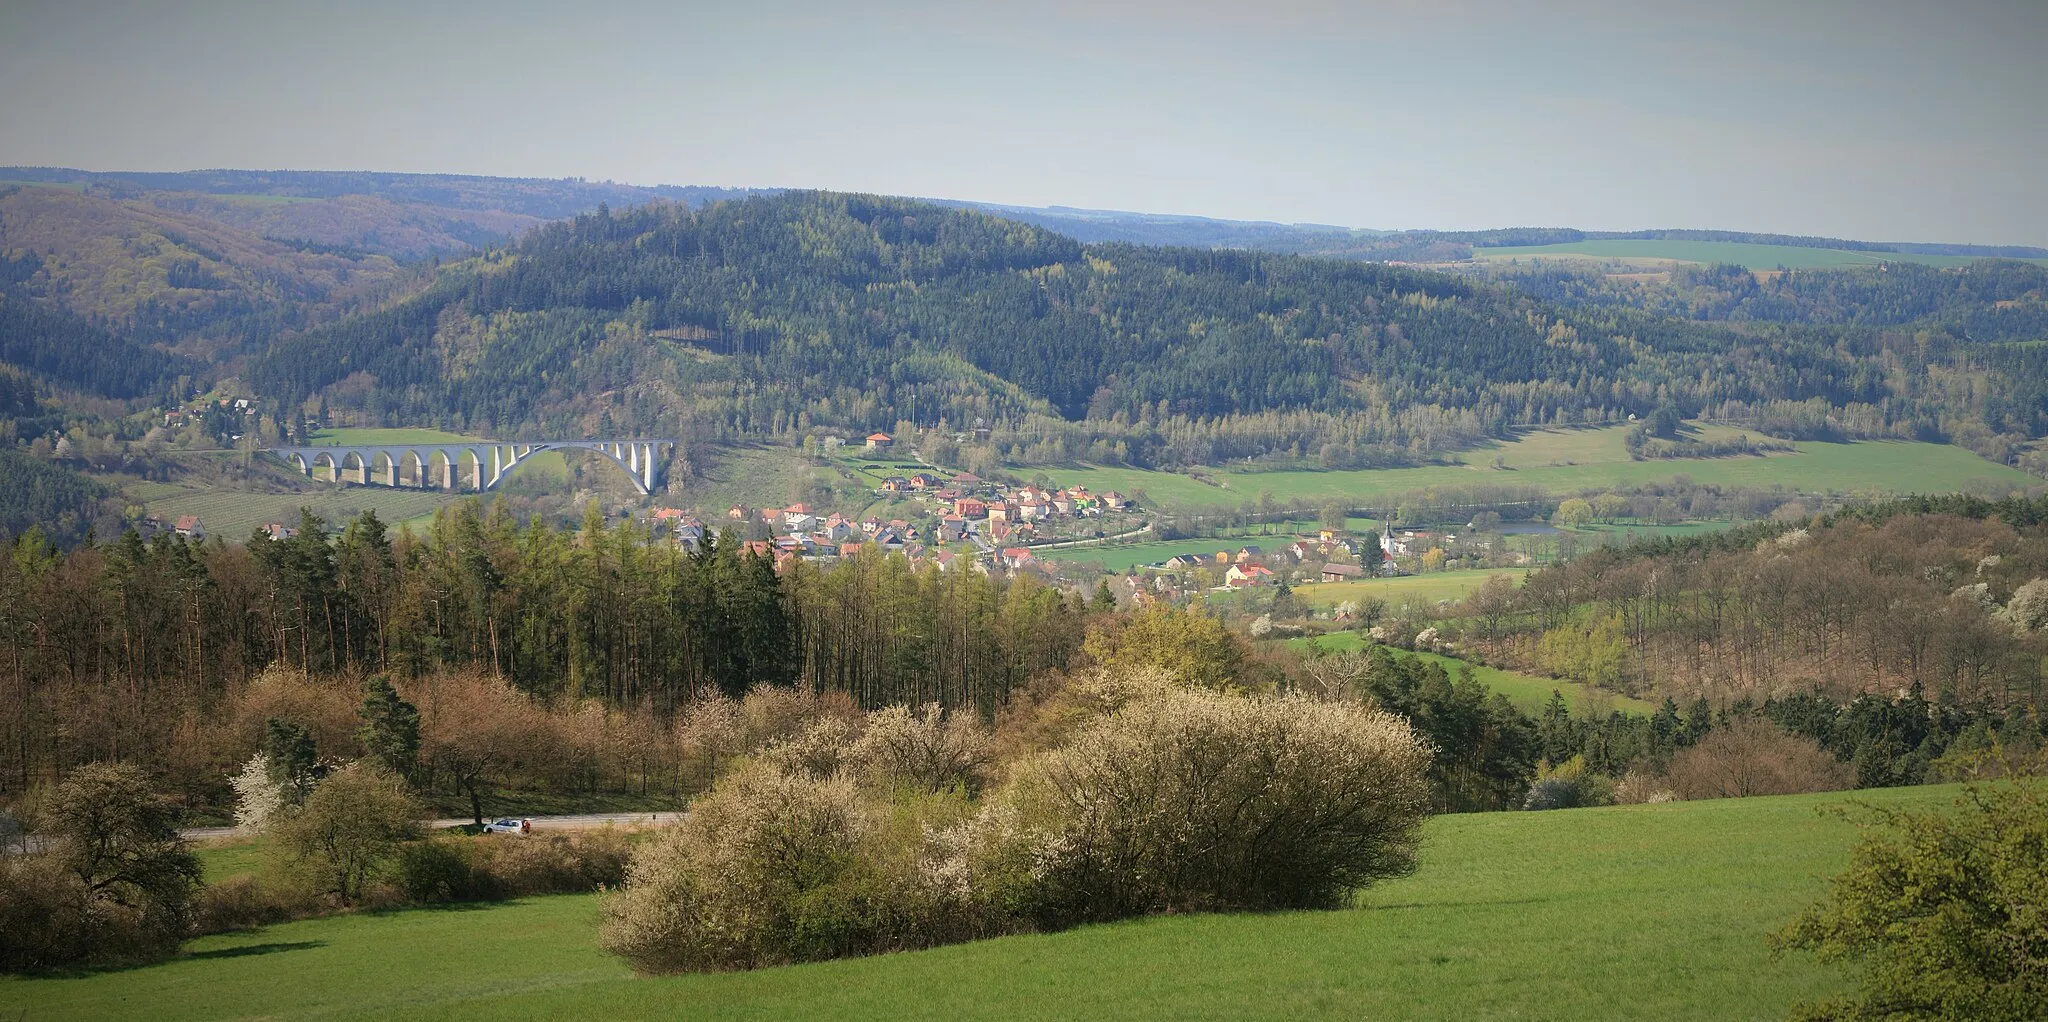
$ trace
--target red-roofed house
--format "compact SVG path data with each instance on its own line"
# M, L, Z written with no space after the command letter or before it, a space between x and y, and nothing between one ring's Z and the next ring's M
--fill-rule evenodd
M893 445L893 439L889 434L877 432L868 436L864 442L868 450L889 450Z
M1274 575L1270 570L1258 565L1233 564L1226 574L1226 584L1234 587L1265 585Z

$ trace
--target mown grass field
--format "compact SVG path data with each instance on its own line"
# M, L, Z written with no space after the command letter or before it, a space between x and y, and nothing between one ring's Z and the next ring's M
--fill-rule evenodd
M1449 571L1388 578L1377 578L1343 582L1320 582L1299 586L1293 590L1296 597L1312 607L1329 608L1346 601L1375 597L1387 601L1390 607L1397 609L1405 605L1432 605L1442 601L1462 599L1492 575L1505 575L1518 582L1528 569L1501 568Z
M1823 892L1822 877L1845 866L1854 826L1821 810L1850 800L1931 806L1948 803L1955 788L1922 788L1565 811L1448 816L1428 822L1419 872L1366 891L1358 908L1338 912L1170 917L954 946L923 952L732 974L640 979L595 948L596 902L590 895L538 898L492 907L416 910L312 920L195 941L185 956L168 964L70 978L0 980L0 1016L32 1019L463 1018L1014 1020L1093 1019L1777 1019L1796 999L1841 991L1847 977L1801 956L1772 958L1764 938Z
M1245 546L1260 546L1269 556L1301 538L1315 539L1319 526L1312 518L1239 529L1224 529L1204 536L1168 541L1110 544L1100 546L1064 548L1045 552L1046 559L1095 563L1108 571L1121 572L1131 567L1156 564L1179 554L1193 554L1211 559L1220 551L1235 552ZM1345 527L1352 533L1378 532L1381 523L1373 519L1349 518Z
M433 443L467 443L479 438L430 428L398 428L344 427L316 431L308 441L311 446L368 445L424 444Z
M1490 261L1525 260L1551 258L1605 260L1673 261L1704 264L1728 263L1741 265L1753 270L1841 268L1905 262L1944 267L1962 266L1977 261L1979 257L1933 255L1891 252L1875 252L1711 241L1594 239L1553 245L1474 248L1474 258ZM2028 262L2048 263L2037 259Z
M347 486L329 490L279 494L218 489L185 491L180 495L150 499L146 506L150 513L168 523L185 514L199 515L208 533L233 542L245 541L254 529L269 522L297 525L301 507L309 507L330 524L340 524L366 510L373 508L384 522L394 528L400 523L432 515L440 506L472 495L451 495L435 491Z
M1611 710L1645 714L1655 712L1658 704L1595 689L1578 683L1516 672L1430 653L1400 651L1399 655L1417 657L1439 663L1454 677L1463 669L1469 668L1476 680L1506 697L1519 708L1532 713L1547 705L1553 691L1563 696L1568 707L1574 714L1591 713L1602 716ZM1364 648L1367 642L1356 632L1345 631L1285 640L1289 647L1305 654L1313 644L1329 652L1344 652Z
M2042 481L1954 446L1900 441L1868 441L1852 443L1796 442L1794 452L1704 459L1631 460L1623 444L1627 426L1534 430L1511 442L1491 442L1460 453L1458 464L1370 470L1249 472L1218 469L1209 474L1215 486L1182 474L1118 467L1064 468L1047 472L1061 484L1145 492L1155 505L1170 507L1241 506L1268 492L1277 500L1342 501L1356 508L1396 501L1402 494L1431 487L1486 485L1536 486L1552 494L1634 486L1686 477L1698 483L1734 487L1783 488L1802 492L1881 493L1930 493L2038 485ZM1712 427L1700 432L1709 436L1731 431Z

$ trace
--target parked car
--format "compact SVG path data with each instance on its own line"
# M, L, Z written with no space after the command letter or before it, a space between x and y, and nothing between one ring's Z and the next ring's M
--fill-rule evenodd
M505 833L527 835L531 830L531 823L530 819L500 818L484 825L483 833L488 834Z

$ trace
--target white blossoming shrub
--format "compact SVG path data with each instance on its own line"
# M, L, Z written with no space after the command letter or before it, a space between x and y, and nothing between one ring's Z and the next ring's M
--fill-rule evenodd
M1180 685L1162 671L1102 672L1073 680L1061 725L1046 732L1062 744L1013 766L1013 779L983 800L974 795L992 776L991 738L974 720L933 707L877 710L859 724L821 715L734 766L694 803L686 820L635 851L622 888L604 894L601 944L645 973L715 971L913 949L1007 933L1162 912L1333 907L1362 885L1411 870L1418 828L1428 806L1428 751L1400 717L1359 706L1295 696L1258 700Z
M1295 696L1258 700L1181 690L1131 704L1030 765L1011 791L1031 846L1033 885L1030 913L1039 925L1054 927L1161 912L1335 907L1367 883L1411 871L1420 824L1428 809L1427 749L1402 718L1382 711Z
M786 771L764 759L736 769L694 803L686 820L635 852L623 888L604 894L600 944L646 973L743 969L927 947L1006 932L1005 917L975 900L971 854L980 843L971 819L940 828L919 817L863 803L853 780L843 773L826 778Z
M676 723L674 740L700 786L707 787L724 771L741 759L773 748L791 746L782 755L830 754L835 740L850 741L850 737L819 721L836 720L850 728L860 714L844 693L815 694L802 690L761 686L739 701L718 695L697 702ZM818 773L825 774L837 767L836 762Z
M262 833L284 804L282 787L269 776L267 756L259 752L248 761L237 775L229 781L236 794L235 816L238 828L250 833Z
M2023 634L2037 631L2048 625L2048 579L2037 578L2024 583L2016 589L2003 610L2003 616L2018 631Z
M916 712L905 706L894 706L869 715L864 732L849 751L849 760L857 765L864 778L885 789L900 789L930 794L954 790L972 796L982 789L992 762L990 737L969 715L943 713L938 703L931 703Z
M694 803L687 818L633 854L624 888L604 895L601 945L645 973L665 973L753 968L788 961L803 900L833 883L851 866L864 823L853 785L844 778L821 779L786 773L764 762L734 770Z
M786 773L799 774L820 778L828 778L838 774L846 763L855 743L861 736L861 730L852 722L838 716L821 716L812 719L798 732L771 745L760 754L763 760L773 764Z

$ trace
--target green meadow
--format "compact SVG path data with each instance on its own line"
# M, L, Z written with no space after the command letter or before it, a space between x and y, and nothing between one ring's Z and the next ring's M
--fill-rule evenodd
M311 509L330 524L340 524L366 510L374 510L388 526L429 517L443 505L468 497L421 489L393 489L381 487L341 486L300 493L259 493L222 489L182 490L177 494L149 499L146 504L149 513L168 523L185 514L198 515L208 533L236 543L247 539L253 530L269 522L296 526L302 506Z
M1152 541L1054 549L1041 554L1045 559L1094 563L1111 572L1122 572L1134 566L1151 565L1181 554L1193 554L1213 561L1217 552L1233 553L1247 546L1256 546L1271 556L1300 538L1316 538L1316 523L1305 521L1275 524L1270 532L1258 529L1221 531L1207 536L1167 541ZM1348 520L1347 527L1354 532L1375 531L1379 526L1377 522L1356 518ZM1226 567L1218 563L1217 571Z
M1518 582L1528 569L1518 568L1499 568L1446 571L1388 578L1374 578L1340 582L1317 582L1296 587L1293 591L1297 598L1312 607L1329 608L1344 602L1373 598L1383 599L1394 609L1409 605L1428 605L1462 599L1492 575L1505 575Z
M1590 713L1603 716L1611 710L1644 714L1656 712L1657 703L1615 694L1566 680L1547 678L1498 668L1431 653L1400 651L1399 656L1413 656L1439 663L1454 677L1462 670L1469 669L1475 680L1506 697L1525 712L1534 713L1547 704L1553 692L1560 694L1573 714ZM1334 653L1363 649L1368 643L1358 633L1347 631L1284 640L1291 649L1305 653L1313 646Z
M1592 239L1583 241L1536 246L1493 247L1473 249L1474 258L1490 261L1553 259L1648 261L1739 264L1753 270L1787 269L1827 269L1907 262L1951 268L1978 261L1979 257L1860 251L1713 241ZM2048 260L2026 260L2040 264Z
M1535 486L1553 495L1666 482L1683 476L1697 483L1730 487L1781 488L1808 493L1927 493L2034 486L2040 480L1951 445L1899 441L1795 442L1793 452L1716 458L1631 460L1623 443L1628 426L1535 429L1507 442L1491 441L1458 454L1454 464L1371 470L1210 471L1207 483L1188 475L1120 467L1088 466L1047 471L1061 485L1083 484L1095 489L1145 493L1154 505L1169 507L1243 506L1268 493L1274 500L1342 501L1354 507L1376 506L1426 488L1480 485ZM1737 432L1723 427L1706 427L1700 434L1710 437Z
M455 444L474 442L480 438L429 428L348 428L319 429L310 439L310 446L429 444L438 443Z
M945 947L929 951L730 974L638 979L594 945L598 912L594 896L539 897L502 905L353 914L204 938L168 964L66 977L0 980L0 1017L51 1020L607 1018L931 1020L1246 1019L1778 1019L1796 999L1844 991L1849 978L1804 956L1773 957L1764 938L1823 892L1823 877L1845 866L1856 828L1825 809L1852 801L1936 807L1954 798L1956 788L1920 788L1559 811L1445 816L1428 821L1417 873L1364 891L1355 909L1326 912L1168 917Z

